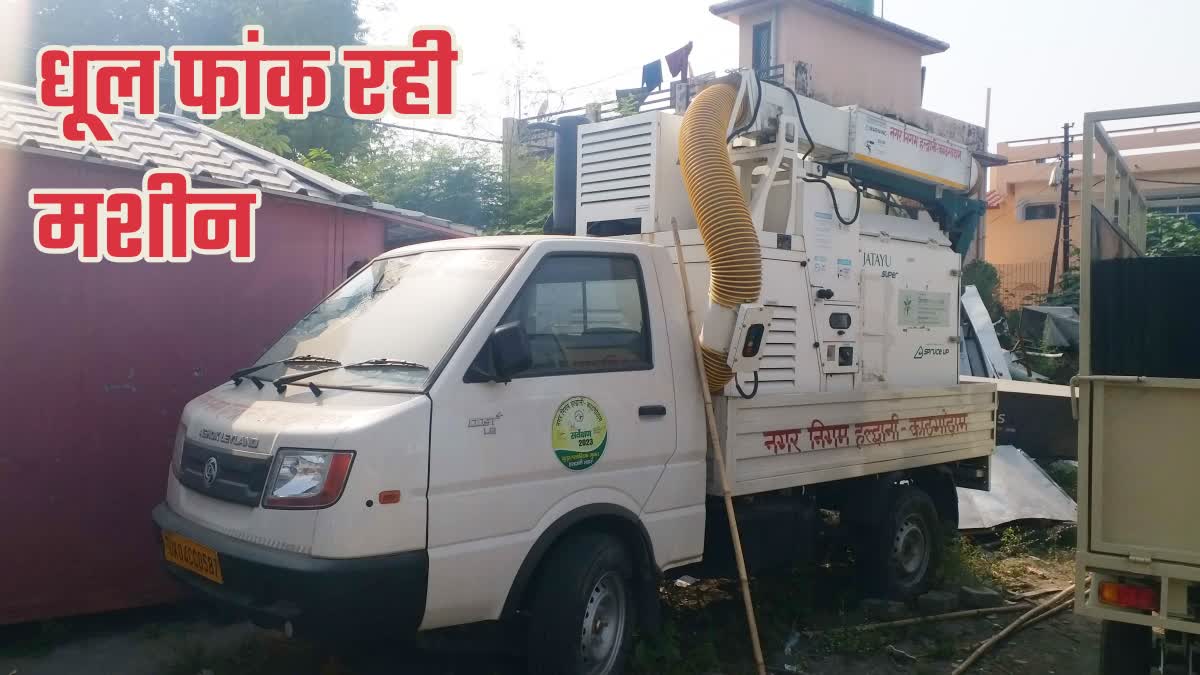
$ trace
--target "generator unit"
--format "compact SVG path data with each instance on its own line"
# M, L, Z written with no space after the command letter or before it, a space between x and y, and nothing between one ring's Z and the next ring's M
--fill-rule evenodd
M755 382L760 393L823 392L952 385L958 382L958 320L961 249L984 206L969 194L980 170L965 146L858 107L834 108L742 74L731 120L728 157L759 243L761 263L761 305L770 316L761 350L752 370L739 369L721 392L732 397ZM621 236L674 247L673 227L678 228L696 307L711 307L703 326L718 351L735 329L727 327L738 308L716 308L725 318L713 321L709 258L683 174L680 140L684 116L658 110L581 126L578 139L576 234L582 236Z

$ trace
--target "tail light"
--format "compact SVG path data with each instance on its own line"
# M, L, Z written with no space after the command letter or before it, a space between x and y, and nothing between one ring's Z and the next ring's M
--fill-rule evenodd
M1113 582L1102 582L1100 586L1100 599L1103 603L1124 608L1153 612L1159 610L1159 601L1157 592L1154 588L1142 585Z
M263 501L263 508L290 509L317 509L331 506L339 500L343 492L355 454L349 451L330 451L283 449L278 452L268 475Z

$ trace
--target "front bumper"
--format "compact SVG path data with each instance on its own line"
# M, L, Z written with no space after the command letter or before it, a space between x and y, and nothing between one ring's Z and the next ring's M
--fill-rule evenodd
M221 534L185 519L164 503L154 508L152 517L158 528L179 534L216 551L219 558L224 583L218 584L163 560L167 570L176 578L205 597L263 625L281 627L288 621L298 630L320 632L360 632L379 626L393 635L416 631L424 615L428 577L428 555L426 550L354 559L319 558L264 547Z

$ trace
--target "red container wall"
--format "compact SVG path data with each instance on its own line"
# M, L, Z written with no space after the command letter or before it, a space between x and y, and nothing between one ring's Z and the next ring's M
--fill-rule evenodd
M249 264L232 263L227 257L198 256L185 264L85 264L72 255L45 255L33 248L32 212L27 205L27 191L34 187L140 187L140 172L0 149L0 423L0 624L137 606L171 598L177 592L160 567L160 547L149 518L150 509L163 499L171 446L181 408L191 398L220 383L233 369L250 364L284 331L343 279L351 261L373 257L383 251L384 223L374 215L349 212L324 205L265 195L256 219L256 260Z

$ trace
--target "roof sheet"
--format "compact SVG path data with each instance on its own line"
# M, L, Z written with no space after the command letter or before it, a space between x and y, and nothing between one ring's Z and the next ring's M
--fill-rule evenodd
M61 112L46 109L37 105L34 88L0 82L0 147L11 146L23 151L91 161L143 171L155 168L168 168L186 171L195 179L235 186L257 187L265 193L351 205L373 211L410 227L430 229L449 236L460 236L474 229L421 213L373 201L369 195L361 190L187 118L163 113L152 119L140 119L125 111L122 117L109 122L115 142L101 144L69 142L61 137L59 128Z

